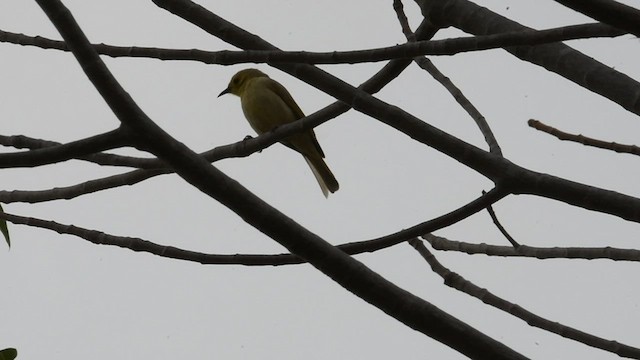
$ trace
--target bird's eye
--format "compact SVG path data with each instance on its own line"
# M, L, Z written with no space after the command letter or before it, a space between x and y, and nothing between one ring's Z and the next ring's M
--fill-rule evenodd
M234 78L232 81L233 83L237 85L240 81L239 82L239 78Z

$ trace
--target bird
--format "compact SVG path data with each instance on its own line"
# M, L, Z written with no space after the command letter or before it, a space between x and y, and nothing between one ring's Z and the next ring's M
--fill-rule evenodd
M285 87L258 69L249 68L239 71L231 79L226 89L221 92L218 97L230 93L240 97L243 114L250 125L258 135L266 133L273 130L279 126L304 118L304 114ZM315 132L311 129L290 136L280 142L286 146L300 153L310 167L325 197L339 189L339 185L335 177L323 159L325 155L316 138Z

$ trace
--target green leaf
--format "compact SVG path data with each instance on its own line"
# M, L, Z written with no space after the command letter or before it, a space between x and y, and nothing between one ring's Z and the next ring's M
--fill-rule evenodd
M0 231L3 235L9 247L10 247L11 243L10 242L10 238L7 224L5 219L0 219ZM0 206L0 213L4 213L1 204ZM3 360L1 357L0 360Z
M12 360L16 358L17 356L17 350L14 348L9 348L1 350L0 351L0 360Z

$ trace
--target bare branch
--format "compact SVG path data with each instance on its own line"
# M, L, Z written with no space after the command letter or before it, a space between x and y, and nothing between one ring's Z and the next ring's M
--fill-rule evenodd
M121 166L151 169L161 167L163 163L156 159L125 156L101 152L88 155L74 157L75 159L88 161L99 165L114 166ZM22 135L18 135L8 136L0 135L0 145L9 147L13 147L17 149L29 149L33 150L49 148L62 145L61 143L53 141L41 139L37 139Z
M166 169L146 169L142 170L136 170L122 174L114 175L102 178L91 180L75 185L44 190L28 191L24 190L0 191L0 203L12 203L17 202L36 203L63 199L68 200L80 196L104 190L127 185L133 185L150 178L158 175L171 173L173 171Z
M423 56L412 59L424 70L425 70L437 81L446 88L454 98L472 118L476 123L484 137L489 147L491 153L502 156L502 151L488 123L484 117L475 107L455 84L447 77L427 58ZM409 42L415 41L415 37L409 26L407 17L404 13L401 0L394 0L394 9L396 12L403 32Z
M472 255L477 254L482 254L490 256L513 257L528 257L540 259L584 259L588 260L601 259L607 259L617 261L640 261L640 250L630 249L624 249L608 247L594 248L572 247L557 247L547 248L522 245L518 247L489 245L484 243L476 244L451 240L430 234L421 236L436 250L461 252Z
M486 208L492 219L492 220L496 226L506 239L511 243L514 248L517 248L521 245L513 239L513 238L500 223L491 205L488 205L487 208ZM484 190L482 193L485 194Z
M480 197L457 209L428 221L408 228L392 234L376 239L352 243L341 246L341 249L351 254L365 252L370 252L397 244L406 241L411 238L435 231L434 228L440 229L454 224L482 210L487 206L500 200L507 194L499 188L495 188Z
M416 42L415 36L409 25L408 20L404 11L404 7L402 1L403 0L393 0L393 8L396 13L399 22L403 33L409 42Z
M614 353L620 356L632 358L636 359L640 359L640 349L623 344L616 341L607 340L559 323L539 316L529 311L518 305L501 298L467 280L460 275L451 271L438 262L434 255L429 251L419 239L412 239L408 243L414 247L427 262L431 266L432 270L443 278L446 285L476 298L487 304L510 314L524 321L530 325L554 333L563 337L577 341L586 345Z
M520 59L540 66L565 78L618 104L630 112L640 115L640 84L635 80L562 43L555 43L532 46L515 46L504 49ZM436 25L453 26L467 33L478 35L496 34L514 31L522 31L531 29L467 0L415 0L421 9L424 16Z
M560 140L575 142L585 145L613 151L620 153L626 153L636 155L640 155L640 146L620 144L613 142L607 142L593 138L587 137L580 134L576 135L568 133L547 125L537 120L531 119L527 122L529 126L537 130L547 133L556 137Z
M92 45L99 54L115 57L134 57L153 58L161 60L190 60L211 64L230 65L244 63L294 63L317 64L348 64L376 62L394 59L408 59L423 55L453 55L458 53L516 46L531 45L598 37L617 37L627 33L607 25L596 23L569 26L538 31L529 29L500 34L427 41L423 41L401 45L372 49L338 52L318 52L266 50L230 51L207 51L196 49L172 49L147 47L119 46L100 44ZM32 37L0 30L0 42L8 42L23 45L35 46L46 49L69 51L64 42L38 37Z
M0 217L14 224L18 224L55 231L60 234L73 235L98 245L109 245L129 249L138 252L144 252L167 258L196 262L203 264L229 264L254 266L259 265L282 265L306 263L295 255L287 254L269 255L247 254L229 255L209 254L186 250L170 246L164 246L141 238L116 236L97 231L71 225L62 224L52 221L4 213L0 213Z
M607 0L556 0L557 2L597 20L625 30L640 37L640 10L620 3L615 1Z
M502 157L502 151L488 123L483 115L479 111L453 82L447 77L426 57L415 58L414 60L420 67L428 72L431 76L445 87L458 103L472 118L480 130L489 146L490 152Z
M0 153L0 168L33 167L50 164L77 158L98 152L130 145L130 143L120 129L116 129L102 134L64 144L43 148L21 152L5 153Z

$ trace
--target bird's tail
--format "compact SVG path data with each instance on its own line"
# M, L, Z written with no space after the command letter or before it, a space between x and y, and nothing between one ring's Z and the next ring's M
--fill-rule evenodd
M336 179L322 158L319 156L311 158L311 157L304 156L304 158L310 167L317 181L318 182L325 197L328 197L329 192L334 193L339 189L339 185Z

